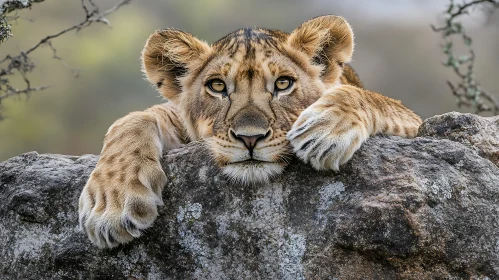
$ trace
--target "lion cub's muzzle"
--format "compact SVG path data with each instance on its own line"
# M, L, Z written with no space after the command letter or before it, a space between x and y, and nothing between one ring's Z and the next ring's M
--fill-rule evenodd
M261 113L248 110L242 110L234 119L232 126L229 130L230 134L234 139L244 144L244 145L248 150L250 159L254 159L253 153L258 144L270 138L272 134L272 130L268 122L263 114Z

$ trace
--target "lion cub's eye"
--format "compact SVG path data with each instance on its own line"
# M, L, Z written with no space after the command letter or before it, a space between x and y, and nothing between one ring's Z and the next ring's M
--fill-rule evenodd
M293 82L293 78L284 76L283 77L279 77L275 82L275 90L278 91L282 91L288 89L292 86Z
M207 85L211 91L212 91L216 93L225 93L226 91L226 86L224 82L222 80L218 79L215 79L208 81Z

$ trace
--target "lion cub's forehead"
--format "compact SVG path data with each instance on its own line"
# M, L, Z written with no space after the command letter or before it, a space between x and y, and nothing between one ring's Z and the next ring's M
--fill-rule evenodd
M227 76L235 76L236 78L241 75L246 76L251 79L252 76L260 75L262 71L261 66L265 65L264 67L272 74L278 71L279 67L282 63L282 59L278 59L279 56L286 56L286 51L283 46L286 41L288 34L278 30L272 30L257 28L244 28L231 33L214 43L213 46L215 55L208 64L207 76L214 76L218 75Z
M257 52L262 51L269 56L274 52L280 50L288 35L287 33L277 30L271 30L259 28L244 28L231 33L214 43L213 46L217 52L226 54L231 58L239 54L243 55L245 59L254 59Z

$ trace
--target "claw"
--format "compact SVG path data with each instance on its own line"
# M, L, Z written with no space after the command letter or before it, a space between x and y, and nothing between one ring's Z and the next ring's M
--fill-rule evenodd
M140 237L141 233L141 229L140 231L135 224L127 217L122 218L121 224L126 230L129 233L135 238Z

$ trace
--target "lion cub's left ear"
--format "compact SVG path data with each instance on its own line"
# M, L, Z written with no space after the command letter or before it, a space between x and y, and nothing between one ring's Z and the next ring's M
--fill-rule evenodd
M352 29L346 20L340 16L327 15L308 20L292 32L288 38L288 45L305 53L314 63L323 65L325 69L322 75L325 82L335 82L341 74L341 67L345 62L349 62L352 57L354 46L354 35Z

